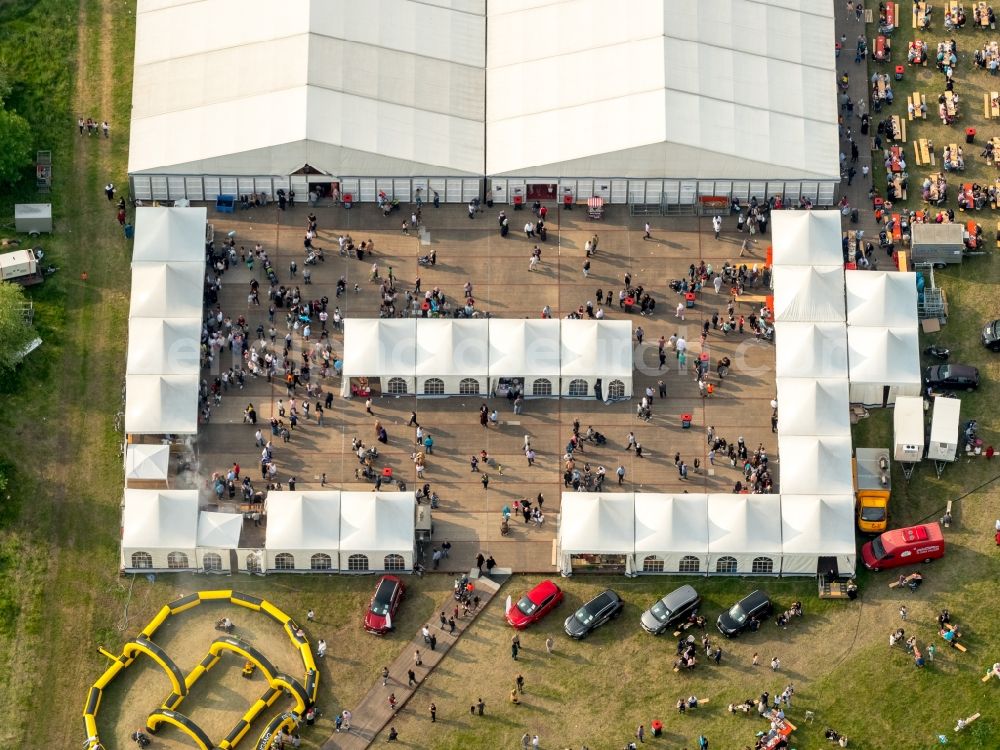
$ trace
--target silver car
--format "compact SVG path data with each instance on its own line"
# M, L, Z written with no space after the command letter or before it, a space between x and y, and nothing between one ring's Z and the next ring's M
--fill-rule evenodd
M696 613L700 604L700 597L694 588L690 585L684 585L673 591L654 604L642 614L640 621L643 629L657 636L674 625Z

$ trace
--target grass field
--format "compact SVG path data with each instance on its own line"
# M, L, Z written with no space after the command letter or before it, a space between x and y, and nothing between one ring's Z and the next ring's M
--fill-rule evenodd
M78 747L83 738L80 714L87 687L106 665L93 647L120 648L162 603L191 588L229 586L269 598L295 614L314 606L320 618L315 633L332 644L321 707L329 713L357 702L400 641L365 637L357 623L373 579L298 577L207 579L199 577L123 580L116 575L121 468L113 417L121 405L129 252L100 189L108 179L124 185L131 84L133 3L120 0L16 0L0 3L0 50L19 78L11 103L35 125L39 147L53 150L58 232L44 242L60 272L34 293L38 325L46 343L0 392L1 458L14 470L9 495L0 507L0 667L0 747ZM802 598L807 615L780 635L774 628L724 645L724 662L681 675L671 672L672 642L641 633L636 621L641 608L680 580L579 578L565 581L569 599L559 613L524 635L523 661L512 663L501 614L503 593L396 721L404 747L511 748L524 731L540 734L544 746L621 747L639 723L658 717L666 722L668 738L660 747L686 747L702 731L716 749L749 745L764 722L724 713L727 703L795 682L797 690L791 717L800 724L795 748L829 747L820 734L828 724L852 737L851 747L902 750L931 747L943 731L961 748L1000 748L996 682L980 683L981 669L1000 658L995 609L1000 563L989 531L998 511L997 465L982 461L952 465L939 481L923 466L908 485L894 475L893 521L902 524L937 516L948 499L959 499L947 557L926 570L928 581L917 595L888 590L886 575L861 577L862 599L850 604L817 602L812 581L697 579L710 617L759 582L783 603ZM977 417L986 443L1000 446L1000 361L976 344L981 321L1000 316L995 260L983 256L937 275L951 302L950 323L933 340L952 346L954 357L983 369L983 387L963 397L963 417ZM897 625L900 602L911 608L911 625L922 644L934 639L934 615L946 605L964 627L969 654L942 651L933 665L918 673L903 651L887 651L886 636ZM626 616L585 642L569 643L561 633L561 619L589 595L610 584L627 599ZM970 69L971 50L990 36L969 30L956 33L962 55L955 86L966 102L961 126L977 125L981 141L1000 130L976 117L988 75ZM400 633L412 632L451 583L428 576L403 608ZM895 113L914 84L934 99L944 84L936 71L907 69L906 80L897 83ZM857 445L888 445L892 415L880 413L857 426ZM78 138L74 126L77 114L111 119L114 137L109 141ZM939 147L960 139L960 130L931 119L908 128L909 137L931 137ZM678 698L692 694L711 698L708 709L680 718L672 708ZM109 702L107 733L116 742L131 719ZM991 176L970 147L964 180L986 183ZM521 707L506 701L517 668L527 678L527 694ZM748 666L754 650L783 659L782 673ZM979 710L985 715L958 739L950 732L957 718ZM0 212L8 217L13 200L33 196L24 189L0 197ZM488 705L486 718L468 717L468 705L482 694ZM912 33L906 18L895 40L898 58ZM430 700L437 701L441 719L432 727L425 711ZM911 166L911 206L915 206L920 171ZM558 650L550 659L540 644L551 632ZM519 577L508 585L514 594L533 582ZM804 710L815 710L815 724L801 724ZM309 747L323 742L325 731L311 734ZM933 43L946 35L936 29L924 37Z

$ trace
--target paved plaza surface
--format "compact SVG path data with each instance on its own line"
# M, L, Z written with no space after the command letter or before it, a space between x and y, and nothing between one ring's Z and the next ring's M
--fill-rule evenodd
M413 207L407 205L387 218L373 205L307 207L298 204L282 213L275 205L229 214L208 213L218 244L230 232L249 253L258 241L273 261L281 284L299 285L304 299L327 297L347 318L378 317L378 285L368 281L373 259L384 277L390 265L401 294L420 276L423 290L439 287L453 303L462 301L464 283L471 280L477 308L498 317L539 318L545 304L560 318L596 298L596 289L619 291L626 272L653 294L658 306L650 317L627 313L616 304L606 309L607 319L626 319L645 330L644 343L633 342L636 362L633 399L612 404L576 398L527 398L522 415L514 415L508 400L473 396L426 398L384 396L373 401L374 417L365 414L364 399L342 399L340 377L331 377L321 385L336 396L320 427L312 417L301 421L287 444L276 438L274 456L283 490L294 475L297 490L319 490L325 473L327 489L369 490L373 484L354 480L358 462L350 447L355 436L374 445L376 418L388 429L388 445L379 445L378 467L388 466L411 490L419 486L412 460L414 429L406 426L411 409L435 440L424 478L442 500L434 516L434 542L451 541L453 550L441 569L466 571L480 549L517 572L552 572L557 515L563 484L563 454L575 420L608 436L604 447L588 445L578 461L607 467L606 491L729 492L742 475L723 461L707 467L706 426L731 441L742 435L751 451L762 442L771 457L771 473L778 482L777 444L769 422L774 394L774 344L713 330L707 339L715 394L702 400L692 368L703 321L725 311L729 292L707 288L682 320L675 315L679 296L667 287L701 259L718 271L726 261L736 264L744 235L736 232L735 216L725 215L721 239L714 240L710 217L652 217L652 239L643 239L644 217L630 217L626 206L608 208L604 220L589 220L585 206L568 211L549 206L547 243L539 243L518 230L533 214L498 205L469 219L464 205L423 206L421 231L403 235L399 225ZM259 451L254 444L254 428L242 422L243 409L252 401L265 434L279 398L287 399L283 383L249 378L244 391L230 389L199 431L192 465L198 473L185 476L202 489L204 503L215 503L208 477L238 462L260 489ZM258 265L253 273L243 266L225 271L219 304L227 316L246 315L253 340L258 323L268 327L267 281ZM533 497L544 494L545 523L539 528L513 518L511 536L500 537L501 509L520 497ZM309 210L316 212L325 261L312 267L312 285L302 285L303 239ZM673 351L658 371L657 338L676 333L690 341L687 369L680 372ZM362 261L339 256L337 236L348 232L356 242L375 240L375 256ZM647 387L661 379L667 384L667 399L655 398L650 422L636 418L636 405ZM489 466L489 489L470 468L469 457L484 449L504 470ZM600 243L588 277L583 276L584 245L596 232ZM500 425L486 429L479 424L480 404L499 409ZM261 306L248 308L247 297L252 273L261 281ZM763 264L769 236L765 235L742 262ZM714 364L725 355L733 361L732 372L720 383ZM642 459L625 450L628 431L633 431L643 447ZM497 214L506 209L512 230L506 239L498 235ZM539 456L529 468L521 450L526 433ZM529 257L536 242L543 248L540 270L529 273ZM678 452L690 468L687 481L680 479L673 461ZM278 350L286 331L285 310L277 310ZM737 303L737 315L759 310L759 299ZM436 267L418 266L417 257L436 249ZM347 293L337 300L335 286L340 275L347 279ZM615 471L620 462L626 469L626 482L619 489ZM331 334L335 353L343 353L342 333ZM244 540L263 535L248 521ZM693 415L691 429L681 429L681 414ZM298 263L298 277L290 278L289 261ZM296 332L294 355L297 361L302 339ZM221 365L230 366L230 354L222 353ZM767 291L757 287L746 294L763 295Z

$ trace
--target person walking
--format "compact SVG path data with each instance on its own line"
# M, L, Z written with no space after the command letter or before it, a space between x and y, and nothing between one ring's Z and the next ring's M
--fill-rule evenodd
M484 716L485 703L482 697L479 697L476 704L476 711L479 716Z
M408 687L413 687L416 683L416 677L415 673L413 669L408 669Z
M651 228L649 222L646 222L644 226L644 234L643 239L646 240L651 239Z
M496 561L491 554L487 559L485 564L487 569L487 576L490 577L492 572L496 565Z
M752 658L752 666L757 667L755 666L759 666L759 654L756 652L754 652Z
M431 702L429 708L432 723L436 723L436 716L437 710L435 702Z
M481 482L484 490L488 490L489 478L488 473L483 473L481 478Z
M382 682L382 686L387 686L388 681L389 677L389 670L387 666L384 666L381 672Z
M636 731L636 737L640 743L644 743L644 738L645 734L644 725L640 724Z
M519 673L515 679L515 686L519 694L524 694L524 683L525 681L523 675Z
M552 654L554 650L554 642L551 637L547 637L545 643L546 649L548 654Z
M776 656L771 659L771 667L772 671L778 671L780 668L780 660Z
M480 574L482 573L482 569L485 562L485 558L481 552L477 555L476 560L477 568Z
M712 218L712 223L714 234L715 239L718 240L719 238L722 226L722 217L719 215L717 215Z
M420 427L419 423L417 420L417 415L415 411L411 411L411 412L407 426L411 426Z
M626 472L624 466L620 464L617 468L616 472L618 479L618 484L623 485Z
M908 612L906 605L901 605L899 612L900 618L902 621L906 621Z

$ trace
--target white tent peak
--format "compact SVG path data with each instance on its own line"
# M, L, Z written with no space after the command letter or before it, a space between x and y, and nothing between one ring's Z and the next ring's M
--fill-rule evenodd
M198 546L219 549L238 549L243 525L243 514L202 511L199 516L198 527Z
M125 480L158 480L165 481L168 476L170 449L170 445L133 443L126 448L125 465Z
M917 323L917 297L916 274L912 272L886 271L846 271L847 321L850 326L912 327Z
M772 228L772 256L774 265L831 266L843 266L843 255L841 233L841 217L838 210L810 210L806 211L776 211L771 214Z
M775 266L773 274L775 321L808 322L843 322L846 317L844 302L844 275L842 267Z
M207 215L207 207L153 207L141 206L136 208L135 223L135 241L133 247L133 262L187 262L204 263Z

